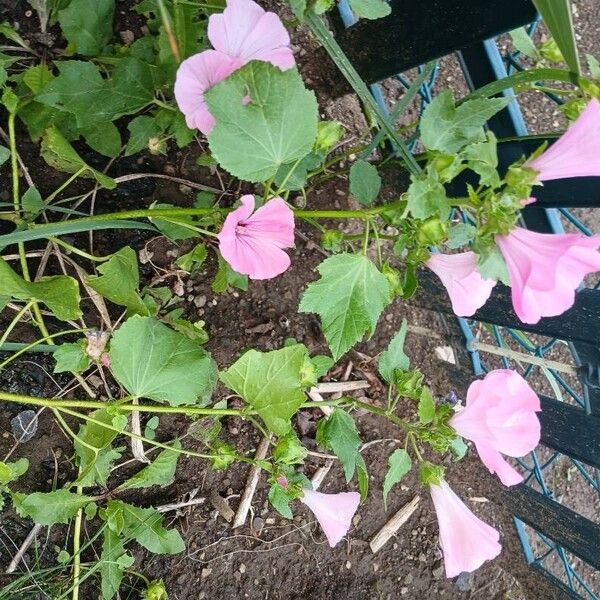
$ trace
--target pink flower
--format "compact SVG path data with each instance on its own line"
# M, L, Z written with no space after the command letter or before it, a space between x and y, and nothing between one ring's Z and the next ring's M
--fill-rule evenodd
M540 439L540 424L536 412L541 410L539 398L524 379L517 372L507 369L500 369L489 372L483 380L476 380L470 386L467 393L466 406L452 417L449 423L461 436L474 442L481 460L491 473L496 473L504 485L509 486L520 483L523 479L522 475L517 471L503 458L502 454L514 457L521 457L532 451L538 444Z
M206 135L211 131L215 123L214 119L208 110L204 97L206 91L252 60L268 62L283 70L291 68L295 64L288 33L278 16L274 13L265 11L257 4L251 0L229 0L223 13L209 16L208 36L215 50L207 50L192 56L181 63L177 73L174 91L177 104L185 116L188 127L198 129Z
M254 195L241 196L241 206L233 211L226 218L223 226L218 236L220 253L236 272L246 274L252 279L270 279L284 272L290 265L290 258L282 249L294 246L294 219L293 212L281 198L277 197L270 200L263 206L254 212L255 202Z
M469 251L462 253L450 255L442 254L433 254L425 264L438 276L447 290L450 297L454 313L459 316L471 316L487 301L496 282L495 280L482 278L477 269L477 257L474 252Z
M586 176L600 176L600 102L596 99L592 99L578 118L561 137L538 157L524 164L537 171L539 181L547 181L556 179Z
M205 134L209 133L216 122L209 112L204 97L204 92L223 80L242 65L240 60L214 50L206 50L183 61L178 69L174 89L175 98L180 109L184 114L189 128L196 128Z
M333 494L326 494L307 489L304 489L304 497L300 499L315 515L328 540L330 547L333 548L347 533L351 525L352 519L358 508L360 501L360 494L356 492L348 492Z
M450 578L458 575L463 572L471 572L480 567L485 561L495 558L501 551L498 531L477 518L451 489L445 481L441 480L439 485L430 484L430 492L434 505L439 525L440 544L443 552L446 576Z
M290 36L279 18L274 12L266 12L256 3L251 0L228 0L226 9L220 14L210 15L208 27L208 37L215 49L240 60L245 64L253 60L269 62L283 70L293 67L295 63L292 51L290 47Z
M509 273L513 307L521 322L535 324L543 317L560 315L573 305L575 298L575 292L585 275L600 270L600 254L596 251L600 244L600 235L587 237L578 233L568 234L542 234L517 227L506 236L496 236L496 241L505 259Z

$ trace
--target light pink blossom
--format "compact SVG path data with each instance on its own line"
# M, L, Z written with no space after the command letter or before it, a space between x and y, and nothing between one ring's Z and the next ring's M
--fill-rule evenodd
M198 129L205 134L209 133L214 126L215 121L208 109L204 96L204 92L223 80L242 65L241 61L216 50L206 50L183 61L178 69L174 89L175 98L180 109L185 116L188 127L192 129Z
M360 494L356 492L346 492L334 494L326 494L307 489L303 489L304 495L300 500L313 512L325 534L329 543L332 548L346 535L352 523L352 519L358 508L360 501Z
M209 16L208 36L214 48L192 56L181 63L177 72L174 91L177 104L185 116L188 127L198 129L206 135L212 130L215 121L209 111L204 98L204 93L242 66L253 60L268 62L283 70L291 68L295 64L288 33L278 16L274 13L265 11L257 4L251 0L229 0L224 12Z
M495 558L501 551L498 531L485 523L475 516L453 491L443 479L438 485L430 484L430 491L437 517L439 526L440 543L443 553L446 576L450 578L458 575L463 572L471 572L480 567L485 561Z
M542 234L517 227L507 235L499 236L495 238L507 264L510 280L513 307L521 322L535 324L543 317L560 315L573 305L575 298L575 291L587 274L600 270L600 254L596 251L600 244L600 235L588 237L578 233L566 234Z
M560 138L539 156L525 164L538 172L538 180L543 181L584 176L600 176L600 102L596 99L592 99L578 118Z
M281 198L277 197L270 200L263 206L254 212L255 202L254 196L246 195L240 198L241 206L229 213L219 234L219 249L223 257L235 271L246 274L252 279L270 279L284 272L290 265L290 258L282 249L294 246L294 219L293 212Z
M208 26L208 38L215 49L240 60L245 64L253 60L268 62L284 70L291 68L295 63L292 51L290 47L290 36L279 18L274 12L267 12L256 3L251 0L228 0L226 8L222 13L211 15Z
M440 279L448 292L454 313L458 316L471 316L487 301L497 281L490 279L484 279L477 270L477 257L474 252L469 251L451 255L436 253L425 263Z
M509 486L520 483L523 479L522 475L503 458L502 454L513 457L522 457L529 453L538 445L540 438L540 424L536 412L541 410L539 398L522 376L510 369L500 369L489 372L483 380L475 380L469 387L466 399L466 406L452 417L449 423L461 436L474 442L481 460L491 473L496 473L504 485Z

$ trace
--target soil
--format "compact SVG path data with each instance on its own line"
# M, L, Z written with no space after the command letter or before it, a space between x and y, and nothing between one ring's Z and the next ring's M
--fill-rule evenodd
M137 548L135 569L165 581L171 600L215 600L232 598L298 600L428 599L432 598L529 600L563 598L538 574L526 566L510 515L497 500L499 483L486 472L472 452L458 464L447 463L447 480L473 511L500 531L504 548L500 557L471 575L445 580L437 534L437 522L428 494L411 475L390 493L386 513L380 495L389 455L397 446L398 431L382 420L365 413L357 418L362 440L370 446L363 452L369 469L371 494L359 511L347 539L331 551L311 514L297 502L292 523L282 518L268 505L264 475L254 497L250 519L234 531L213 504L217 494L235 510L246 483L248 467L236 464L224 472L211 470L204 463L185 457L180 461L175 481L170 487L130 493L123 498L147 507L180 501L194 493L205 502L168 517L169 523L180 528L188 550L173 557L151 555ZM188 250L144 232L101 233L94 236L94 250L103 255L126 245L151 253L153 259L141 267L144 284L160 277L184 298L187 315L204 319L210 338L207 346L221 368L230 365L248 346L264 350L279 348L290 336L305 344L313 354L327 352L317 317L297 312L298 299L323 258L315 230L301 223L290 270L268 282L252 282L247 293L232 290L216 296L210 286L216 265L209 259L201 272L186 280L172 273L174 256ZM381 403L386 393L376 374L376 359L405 318L414 327L443 335L443 339L408 332L407 350L413 365L418 365L438 398L453 390L462 398L473 376L461 333L454 320L396 301L386 310L372 338L355 348L328 377L339 380L351 362L350 379L368 379L372 384L365 394L368 402ZM25 455L32 463L22 483L24 489L45 491L73 477L71 445L47 410L43 412L36 437L14 449L13 459ZM179 151L172 146L166 158L144 154L112 163L109 173L114 176L138 172L163 173L219 187L219 180L209 169L194 165L202 147ZM99 191L94 203L99 211L145 206L156 200L191 206L195 193L187 186L148 179L125 183L113 192ZM70 384L70 377L52 375L53 360L46 355L28 355L0 373L0 389L18 393L53 397ZM357 98L350 96L322 105L323 115L341 121L347 129L346 144L353 145L369 133ZM19 150L42 193L52 191L65 178L42 163L37 149L20 130ZM420 494L418 509L379 553L372 554L368 542L395 512L415 497ZM38 538L37 557L32 549L26 556L27 568L54 565L57 549L65 547L67 528L56 527ZM10 510L0 514L0 541L5 548L0 565L7 563L31 528ZM310 208L354 206L343 176L308 194ZM598 48L598 17L593 0L575 2L582 45L588 51ZM224 419L225 438L243 452L256 447L260 440L252 427L237 418ZM0 18L18 22L24 35L36 28L27 3L0 1ZM530 100L524 110L536 132L556 128L557 115ZM4 456L13 446L10 421L23 407L11 405L0 410L0 456ZM316 451L314 432L318 411L303 411L294 424L308 447ZM159 440L168 440L187 434L189 422L182 418L160 418ZM453 57L446 58L438 86L454 88L458 97L464 85ZM308 69L313 42L301 27L292 39L301 70ZM334 463L320 490L330 492L356 488L355 482L346 485L341 469ZM139 32L140 22L129 11L130 2L121 2L115 30ZM581 512L590 502L584 486L573 483L565 487L570 507ZM304 469L309 478L327 460L311 455ZM99 168L106 167L106 160L78 146L87 161ZM435 349L451 345L456 365L439 359ZM81 588L85 600L99 597L94 583ZM100 325L89 301L85 316L88 325ZM398 85L389 81L385 86L387 98L398 98ZM24 327L16 332L18 341L33 340L31 329ZM74 194L88 190L90 183L78 181L70 191ZM395 175L386 194L403 191ZM199 450L202 444L187 436L186 447ZM123 598L140 598L134 586ZM87 247L87 237L74 237L72 241ZM3 181L8 181L6 167L0 171ZM216 400L225 395L225 389L218 389ZM6 191L0 191L0 201L7 201ZM48 272L59 267L51 261ZM41 592L35 598L51 598Z

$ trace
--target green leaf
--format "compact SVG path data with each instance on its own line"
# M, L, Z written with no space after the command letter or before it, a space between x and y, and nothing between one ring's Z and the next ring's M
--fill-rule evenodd
M579 57L578 53L573 24L570 0L533 0L534 4L555 41L571 71L576 73L580 73Z
M122 142L120 133L117 127L111 121L107 121L100 123L95 123L93 127L81 131L85 140L90 147L102 155L113 158L120 154Z
M444 473L444 469L441 465L437 465L428 461L424 461L419 464L420 472L420 480L423 485L438 485L443 478Z
M199 243L189 252L179 257L176 261L176 265L183 270L190 273L199 269L206 259L208 255L208 252L205 244Z
M391 8L389 4L383 0L349 0L350 6L355 15L361 18L370 19L378 19L387 16L391 13Z
M435 403L431 391L426 387L422 387L418 405L418 414L420 423L425 424L431 423L435 417Z
M185 404L205 404L209 401L216 383L217 371L215 363L208 353L181 334L172 330L157 320L136 315L128 319L117 331L112 338L110 351L111 369L115 378L129 393L137 398L147 398L161 402L166 402L174 406Z
M586 54L587 63L592 77L596 80L600 80L600 62L594 56L590 54Z
M85 281L90 287L102 296L115 304L126 307L129 315L133 314L148 315L148 310L137 291L139 287L139 277L137 255L132 248L126 246L111 256L109 260L101 264L97 269L101 276L88 276Z
M375 329L379 316L390 300L390 293L388 281L369 259L361 255L338 254L323 261L317 268L321 276L319 280L310 284L303 295L299 308L299 312L314 312L320 315L325 336L331 350L334 360L338 359L367 333L371 335Z
M123 517L123 536L132 538L145 548L156 554L176 554L185 550L185 543L176 529L166 530L163 525L163 516L155 508L140 508L121 501L111 500L108 506L109 508L121 510Z
M484 279L494 279L510 285L510 279L507 266L503 256L499 248L495 244L478 249L478 254L477 267L480 274Z
M329 417L324 418L320 420L317 429L316 440L319 445L333 451L340 461L344 470L346 481L350 481L352 479L357 463L361 458L359 450L361 445L361 441L354 421L348 413L341 409L336 408Z
M29 462L26 458L22 458L14 462L8 463L0 462L0 486L3 486L17 479L26 472L29 466Z
M425 110L420 123L421 138L427 150L436 150L449 154L454 154L470 143L485 140L485 133L483 127L488 120L511 102L514 98L483 98L465 101L456 108L451 90L445 90L435 97Z
M455 462L461 460L466 454L468 450L468 447L461 436L456 436L450 443L450 449L455 458Z
M474 239L477 232L477 230L473 225L465 223L459 223L452 226L448 231L448 239L446 244L449 249L456 249L466 245Z
M119 488L119 490L150 487L155 485L166 486L171 484L174 480L178 459L181 454L172 450L163 449L153 461L123 483ZM180 441L175 441L172 446L177 449L181 448Z
M235 272L219 253L218 258L218 270L211 286L212 291L216 293L224 293L230 285L244 291L248 290L248 279L247 275L242 274Z
M0 288L3 297L7 296L19 300L29 300L33 299L43 302L53 312L57 319L64 321L78 319L82 314L79 305L80 301L79 288L77 281L71 277L62 275L44 278L38 282L27 282L13 270L5 260L0 257Z
M282 71L267 62L252 61L206 92L205 97L210 111L217 123L208 136L211 151L222 167L240 179L252 182L264 181L275 175L280 166L301 159L311 151L316 137L318 117L317 103L313 92L306 90L297 69ZM252 99L247 104L242 101L248 96Z
M359 454L357 457L356 466L357 479L359 488L360 497L360 501L363 502L365 501L368 495L369 485L369 477L367 467L362 455Z
M84 487L89 487L97 484L105 485L109 476L112 463L121 456L121 451L112 448L111 444L119 433L112 428L105 427L101 424L113 426L113 416L107 409L98 409L89 416L98 422L87 421L79 428L78 439L74 440L74 446L79 472L78 484Z
M527 56L536 60L540 58L538 50L524 27L519 27L509 32L513 45L516 50Z
M29 517L36 523L42 525L53 525L57 523L68 523L70 519L74 517L78 511L93 501L93 498L86 496L70 492L65 489L62 489L46 493L36 492L28 495L20 494L13 494L13 501L18 514L22 517Z
M418 177L420 178L412 177L412 181L407 191L407 207L412 216L418 219L425 219L431 216L436 215L445 220L450 210L450 202L446 194L446 190L439 180L439 176L435 169L428 166L427 170Z
M77 153L71 145L57 128L53 126L47 129L42 137L41 154L46 163L57 170L69 173L75 173L84 168L81 177L92 177L102 186L108 189L115 189L116 183L113 179L94 169L88 165Z
M387 349L380 354L378 368L380 373L389 385L394 383L394 370L407 371L410 367L410 360L404 351L404 346L408 325L406 319L403 319L400 329L394 336L390 342Z
M109 79L104 79L96 65L90 61L63 61L56 63L60 74L47 84L35 98L38 102L72 114L75 118L77 127L88 134L95 129L101 131L105 124L127 114L134 113L148 105L154 99L154 83L149 65L134 57L128 57L120 60Z
M38 94L42 88L52 80L54 76L46 64L41 63L30 67L23 72L22 77L23 82L34 94Z
M309 452L302 444L294 431L291 431L284 436L280 438L273 451L273 456L278 463L288 465L302 463Z
M383 490L384 507L387 511L387 498L389 493L393 486L400 482L403 478L412 468L412 461L406 450L402 449L397 449L388 457L388 463L389 467L384 479Z
M11 155L10 151L7 147L0 145L0 165L4 164L10 157Z
M477 173L480 177L479 184L495 188L500 187L500 177L497 170L498 163L497 142L495 135L491 132L487 132L485 141L472 144L466 147L462 154L467 163L468 167Z
M328 372L334 364L333 358L325 355L317 355L310 358L315 368L315 379L316 381L328 373Z
M81 343L66 343L58 346L53 354L56 364L53 371L54 373L73 372L79 373L85 371L91 365L90 357L85 353L84 348Z
M270 352L261 352L252 349L248 351L226 370L220 373L220 378L224 384L238 394L257 411L269 429L277 435L285 435L290 429L290 419L305 400L305 395L301 384L303 367L308 355L305 345L297 344Z
M77 53L87 56L95 56L99 55L112 38L112 26L115 4L115 0L71 0L68 6L59 12L58 20L64 35L69 42L75 46Z
M103 600L111 600L119 590L123 577L123 568L122 561L128 556L119 535L107 526L103 531L103 541L102 550L99 567L101 578L101 589Z
M34 187L30 187L23 195L21 199L21 205L24 211L29 214L33 218L39 215L46 207L46 206L38 190Z
M350 193L363 205L371 205L379 193L381 186L381 179L375 166L362 159L358 159L352 166L349 173L350 183Z
M283 487L277 483L273 483L269 489L268 495L268 499L271 504L284 518L291 519L293 518L293 514L289 506L292 498Z
M148 148L149 139L159 135L160 130L154 118L146 115L136 117L128 123L127 128L130 135L124 155L129 156Z

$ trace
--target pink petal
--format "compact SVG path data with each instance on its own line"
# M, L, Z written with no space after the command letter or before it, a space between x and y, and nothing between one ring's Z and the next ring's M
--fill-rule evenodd
M242 206L228 215L218 236L220 253L236 272L249 275L252 279L270 279L284 272L290 265L290 257L281 249L293 246L294 240L294 225L293 212L281 198L273 198L251 215L255 205L254 196L246 195L241 198Z
M501 454L490 445L484 442L476 444L477 451L482 462L492 474L497 474L501 482L506 486L517 485L523 481L523 476L503 458Z
M484 379L473 382L468 389L466 406L451 417L449 423L459 435L474 442L482 461L492 473L498 473L504 485L513 485L509 481L516 481L516 471L511 473L512 467L503 461L500 453L520 458L530 452L538 445L540 438L540 424L536 413L541 410L539 398L520 374L510 369L500 369L489 372Z
M448 578L456 576L463 572L470 572L475 570L487 560L493 559L500 553L502 548L499 542L499 532L476 517L452 490L443 479L439 485L430 485L430 491L434 505L439 525L440 543L443 552L446 574Z
M352 519L358 508L360 501L360 494L356 492L348 492L333 494L326 494L307 489L304 489L304 497L300 499L313 512L328 540L330 547L334 547L347 533L352 523Z
M586 275L600 270L600 254L596 251L600 243L600 236L587 237L580 234L542 234L517 227L506 236L496 236L496 241L505 259L509 272L513 305L515 312L524 323L537 323L541 317L560 315L571 307L575 299L575 291Z
M450 297L454 313L459 316L471 316L487 301L496 282L490 279L483 279L477 269L477 255L470 251L451 255L435 253L425 264L438 276L447 290Z
M246 222L251 225L252 232L263 236L271 242L281 248L288 248L294 246L294 219L293 212L287 204L280 197L275 197L258 209L255 212Z
M295 63L291 49L289 35L279 17L274 13L265 11L257 4L251 0L228 0L226 9L220 14L210 15L208 29L208 36L214 48L231 56L239 59L245 64L253 60L258 60L269 62L282 69L291 68Z
M174 89L175 98L180 109L185 115L188 127L198 129L205 134L209 133L215 122L207 107L204 97L204 92L223 80L242 65L240 61L215 50L207 50L190 57L182 62L178 69Z
M590 101L585 109L579 117L560 138L538 157L525 164L539 172L538 180L542 181L583 176L600 176L600 103L595 98Z

